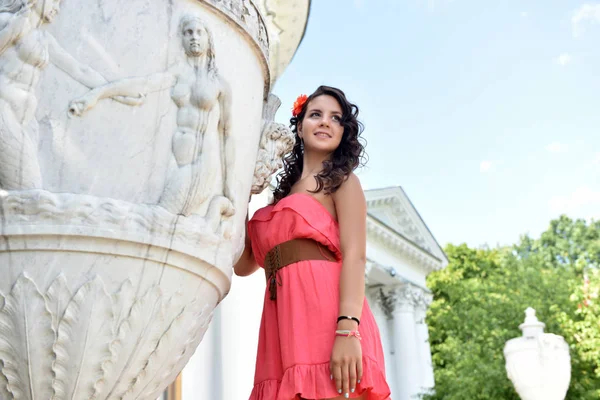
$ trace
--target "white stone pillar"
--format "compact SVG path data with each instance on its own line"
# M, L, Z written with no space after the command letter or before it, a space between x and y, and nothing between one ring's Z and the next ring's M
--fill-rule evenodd
M417 346L415 319L415 299L414 290L411 285L405 284L394 289L391 293L394 299L393 322L393 329L395 353L395 361L397 377L397 393L394 400L412 400L414 396L420 392L420 373Z
M383 299L385 298L383 291L380 287L369 289L368 294L369 303L380 332L385 362L386 375L393 395L394 391L392 384L395 380L395 367L393 361L393 354L390 352L393 347L391 340L392 336L390 330L390 325L388 315L385 308Z
M427 310L432 300L432 295L421 289L418 295L415 310L415 334L417 342L417 350L420 369L420 388L421 392L427 392L434 387L434 380L433 369L429 339L428 327L425 320Z

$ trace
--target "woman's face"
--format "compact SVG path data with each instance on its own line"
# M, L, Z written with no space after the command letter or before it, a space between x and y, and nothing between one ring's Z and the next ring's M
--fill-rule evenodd
M305 151L314 151L322 153L331 153L337 149L342 139L344 128L341 123L342 115L342 108L334 97L327 95L321 95L311 100L307 105L305 116L300 125L298 131L301 138L303 139Z
M35 4L34 8L35 12L39 15L42 20L47 23L51 23L54 19L60 10L60 0L38 0Z
M182 32L183 38L183 44L186 54L197 57L207 52L209 44L207 31L201 23L197 21L191 21L183 26Z

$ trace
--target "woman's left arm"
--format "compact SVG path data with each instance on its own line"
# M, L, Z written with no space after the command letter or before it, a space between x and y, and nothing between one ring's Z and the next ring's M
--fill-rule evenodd
M352 173L333 196L339 223L342 258L342 266L340 278L339 316L349 316L360 319L364 302L365 290L366 236L366 219L367 209L363 190L357 176ZM337 392L347 394L354 391L356 384L362 377L362 352L359 340L355 337L336 337L331 357L332 375L335 377ZM343 319L337 325L337 330L358 330L358 323L353 320Z

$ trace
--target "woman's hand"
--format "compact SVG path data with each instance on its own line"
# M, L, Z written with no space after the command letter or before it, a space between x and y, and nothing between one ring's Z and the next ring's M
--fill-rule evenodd
M354 393L357 382L361 381L363 372L362 367L362 350L360 341L357 337L351 336L349 337L337 336L334 343L330 363L330 370L333 381L334 380L338 393L344 394L345 398L349 398L350 393Z
M97 104L98 98L95 94L93 90L84 95L70 102L69 107L69 116L81 116L85 112L92 108Z
M126 105L133 106L139 106L143 104L144 104L146 98L145 94L140 93L139 96L135 97L129 96L117 96L113 97L114 100Z

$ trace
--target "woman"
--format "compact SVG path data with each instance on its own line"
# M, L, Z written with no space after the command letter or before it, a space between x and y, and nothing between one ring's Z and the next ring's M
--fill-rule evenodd
M107 81L97 72L76 60L62 48L51 34L40 29L42 25L53 21L60 9L60 0L0 0L0 188L7 190L38 189L42 187L42 179L37 155L38 141L38 124L34 116L37 108L36 88L42 71L48 64L52 63L72 78L89 88L103 84ZM137 104L136 98L117 98L125 104Z
M234 213L232 188L233 180L228 178L233 160L233 141L229 140L230 112L230 92L229 85L219 74L216 66L213 39L202 20L193 15L185 15L180 19L179 30L186 57L185 61L175 65L167 71L144 77L128 78L110 83L92 90L82 97L71 102L70 111L71 115L79 115L95 106L100 99L116 96L138 96L143 99L148 93L171 89L171 97L177 108L177 127L172 139L172 150L177 166L168 179L167 183L159 204L170 212L187 216L196 213L201 205L209 199L218 203L221 214L228 216ZM211 114L218 104L220 111L220 116L217 128L221 137L219 151L204 151L203 145L206 135L213 133L209 125ZM214 170L215 165L220 165L222 180L218 180L218 174Z
M284 158L284 171L280 174L274 196L274 203L257 211L248 223L245 250L233 269L237 275L246 276L263 266L267 275L267 288L260 331L254 386L250 400L332 399L353 398L373 400L388 399L390 394L385 378L383 353L378 328L364 296L364 271L366 259L366 203L361 185L353 170L359 166L364 150L358 138L363 126L357 121L358 109L348 101L341 90L321 85L310 97L302 96L295 102L291 124L296 140L292 153Z

